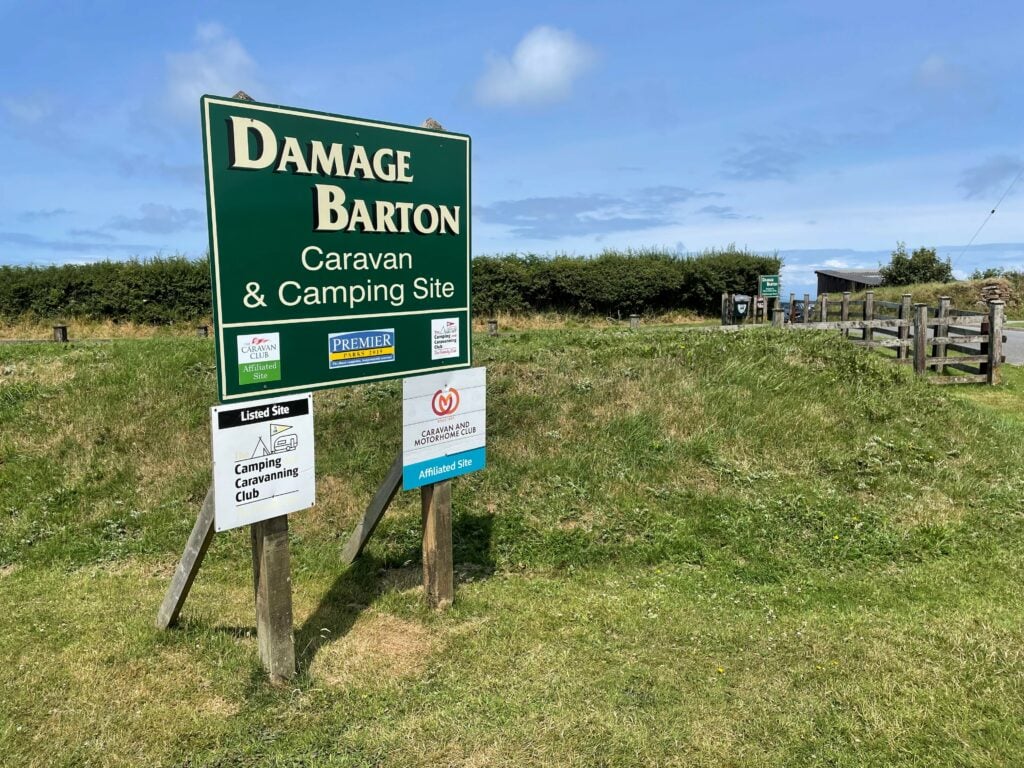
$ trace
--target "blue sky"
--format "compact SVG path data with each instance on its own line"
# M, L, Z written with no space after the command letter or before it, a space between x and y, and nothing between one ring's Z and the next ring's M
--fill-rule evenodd
M1024 165L1024 2L886 2L556 3L243 3L0 2L0 264L49 263L181 253L200 257L207 246L198 103L201 93L229 95L242 88L258 100L401 123L419 124L428 116L474 139L474 254L518 252L593 254L606 248L663 247L684 252L732 244L785 256L784 291L812 287L815 267L876 267L898 242L938 247L961 275L979 266L1024 266L1024 178L1019 181L965 255L962 249Z

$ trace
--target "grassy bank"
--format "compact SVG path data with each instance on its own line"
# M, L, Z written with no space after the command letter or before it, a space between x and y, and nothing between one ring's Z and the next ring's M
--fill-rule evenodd
M1004 284L1010 291L1011 297L1006 306L1006 317L1015 320L1024 320L1024 304L1021 300L1024 296L1024 284L1018 279L992 278L983 280L970 280L947 283L923 283L906 286L880 286L873 289L876 301L899 302L903 294L911 293L913 302L924 302L931 306L938 306L940 296L950 296L952 307L978 311L984 307L979 301L982 286L996 282ZM830 300L841 301L842 293L830 294ZM862 299L864 294L860 292L853 295L853 299Z
M400 444L400 385L390 382L317 394L318 506L291 518L299 679L284 689L267 684L256 660L247 534L218 534L176 631L157 633L152 620L209 480L208 409L215 389L211 342L192 338L125 340L108 344L0 346L0 609L4 617L0 638L0 753L10 765L374 765L1009 766L1024 763L1022 541L1020 411L1024 382L1015 370L999 389L950 391L927 387L903 370L827 335L754 332L732 335L610 328L518 331L478 340L474 360L489 369L489 468L454 483L457 605L441 615L424 610L418 590L419 508L416 494L401 494L356 567L339 565L340 547Z

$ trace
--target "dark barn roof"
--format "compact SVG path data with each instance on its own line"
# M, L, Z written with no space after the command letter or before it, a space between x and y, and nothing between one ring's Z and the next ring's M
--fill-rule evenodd
M862 284L872 286L882 285L882 275L876 270L816 270L815 274Z

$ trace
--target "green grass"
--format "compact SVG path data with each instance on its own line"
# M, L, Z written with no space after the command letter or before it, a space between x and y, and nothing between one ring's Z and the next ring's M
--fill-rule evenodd
M427 611L418 592L419 506L416 494L400 494L359 563L346 569L339 550L400 444L400 384L391 382L316 394L318 506L290 518L299 677L285 688L269 685L256 660L248 537L243 530L217 535L177 629L158 633L151 622L209 481L208 409L215 388L211 344L197 339L127 340L109 344L0 346L0 658L0 763L14 765L363 765L1012 766L1024 764L1024 631L1021 409L1024 373L1007 368L1002 387L936 388L831 334L754 331L733 334L614 328L519 332L477 339L474 362L489 367L488 469L455 481L456 604L444 614Z

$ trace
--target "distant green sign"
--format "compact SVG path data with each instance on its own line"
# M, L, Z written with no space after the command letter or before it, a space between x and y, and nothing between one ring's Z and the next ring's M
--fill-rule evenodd
M224 401L470 367L470 137L463 135L381 123L253 102L205 96L201 99L219 396Z
M767 298L779 298L780 280L778 275L759 275L759 296Z

